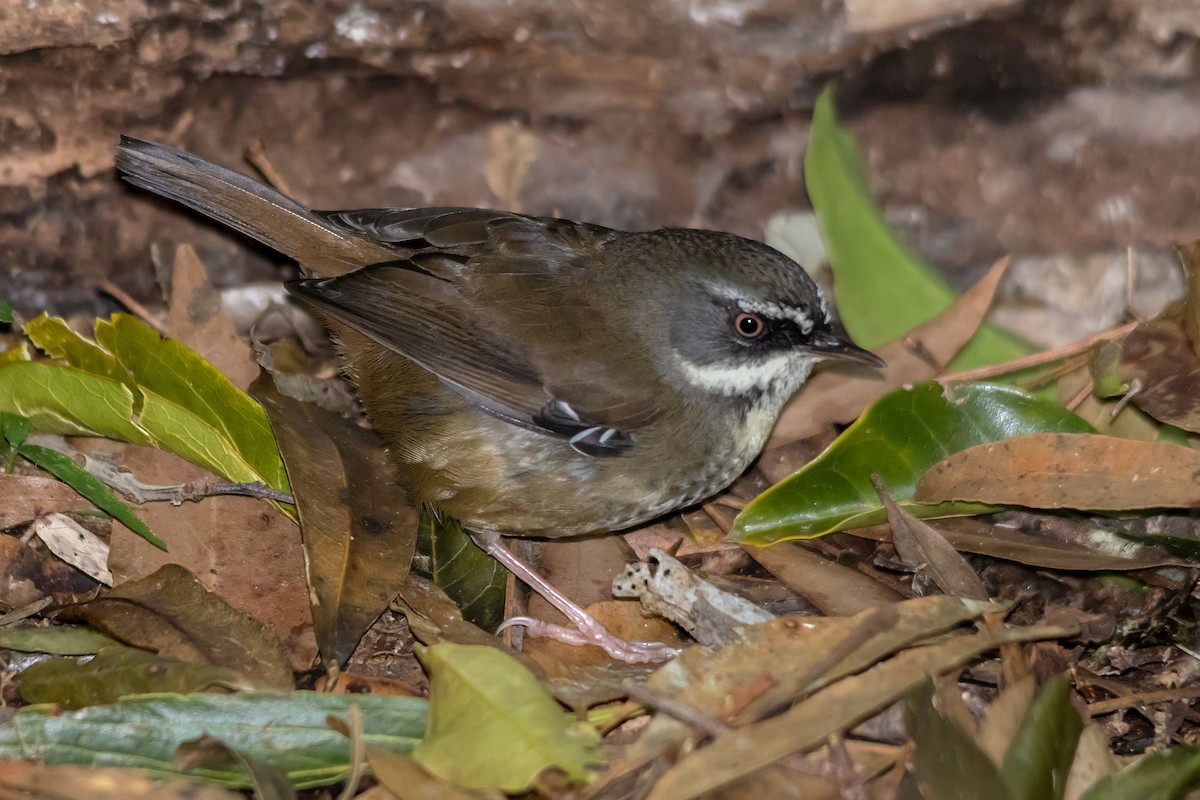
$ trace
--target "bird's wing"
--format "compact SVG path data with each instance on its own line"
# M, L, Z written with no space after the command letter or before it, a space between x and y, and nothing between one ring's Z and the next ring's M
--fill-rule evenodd
M353 213L365 230L368 224L404 248L426 243L423 249L404 260L371 266L334 278L297 281L288 287L345 323L439 376L446 384L482 410L517 425L568 439L576 450L591 455L617 455L633 447L638 428L656 418L661 397L655 394L647 360L627 331L615 331L586 295L589 245L612 231L573 223L464 209L431 209L422 219L417 211L340 212L340 216Z

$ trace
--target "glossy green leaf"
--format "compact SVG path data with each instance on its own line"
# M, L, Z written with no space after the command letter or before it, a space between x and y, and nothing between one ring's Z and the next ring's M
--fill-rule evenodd
M1040 689L1004 757L1003 775L1013 797L1035 800L1059 800L1063 797L1083 725L1082 719L1070 701L1070 686L1065 676L1057 676Z
M418 549L429 554L432 580L458 605L467 621L487 631L494 631L503 621L507 573L502 565L479 548L457 520L439 517L423 509L419 525Z
M28 417L35 432L69 435L97 436L148 445L151 438L131 421L135 414L135 396L128 387L117 381L74 368L41 362L15 361L0 366L0 409Z
M237 671L219 666L183 662L131 647L113 645L101 649L94 657L83 659L61 657L42 660L28 667L18 675L18 688L22 697L29 703L53 703L66 710L113 703L125 696L160 692L189 693L215 686L246 689L246 682Z
M167 551L167 545L152 532L144 522L106 485L85 470L69 456L41 446L25 444L18 448L19 454L70 486L86 499L156 547Z
M117 703L58 714L53 706L30 706L0 724L0 757L60 764L144 768L163 778L199 777L230 786L250 786L252 777L237 765L225 769L203 768L183 773L172 762L178 746L207 734L253 758L281 767L297 788L329 785L345 778L349 771L350 745L348 739L327 726L326 716L345 717L353 703L363 711L365 742L396 753L409 753L425 727L427 703L423 699L382 695L297 692L274 694L243 692L232 694L149 695L126 698Z
M1175 747L1165 752L1146 755L1130 766L1115 774L1101 778L1084 792L1080 800L1179 800L1191 790L1200 786L1200 751L1190 747Z
M892 340L948 307L956 295L942 278L905 247L890 230L870 190L862 159L851 134L837 124L832 90L827 88L816 103L805 163L806 186L819 221L834 274L838 311L847 330L859 344L869 349ZM1009 333L984 325L953 361L952 368L958 369L1010 360L1032 351Z
M880 475L895 500L918 517L974 512L990 508L976 504L917 505L911 502L917 481L928 467L967 447L1022 434L1048 432L1094 432L1090 425L1058 404L1035 397L1010 387L979 384L958 384L945 387L929 381L906 389L899 389L882 396L820 456L752 501L736 519L731 540L759 546L794 538L812 538L835 531L878 523L886 518L870 480L872 473Z
M533 674L513 658L491 647L459 645L446 642L419 651L431 679L430 722L426 737L414 748L413 757L432 773L468 788L499 788L511 794L527 790L542 771L556 766L572 780L583 781L589 776L588 767L600 762L599 737L593 728L563 711Z
M262 407L207 361L181 343L163 338L153 329L131 316L118 314L107 321L97 321L96 342L113 354L131 375L147 397L153 394L169 404L185 410L207 423L236 448L242 459L271 487L287 490L287 477Z

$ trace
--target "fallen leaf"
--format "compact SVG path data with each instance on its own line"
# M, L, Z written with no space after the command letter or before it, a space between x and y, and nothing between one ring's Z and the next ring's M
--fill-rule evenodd
M594 729L563 711L529 670L497 649L441 643L419 653L430 675L431 689L427 735L414 748L413 757L430 772L469 788L499 788L509 793L526 791L541 772L552 767L561 768L570 780L581 781L589 777L589 767L600 763L599 737Z
M107 569L108 544L69 517L56 513L38 519L31 526L31 530L54 554L100 583L111 587L113 582L112 573Z
M757 562L794 592L808 600L824 614L830 616L850 616L866 609L896 602L904 598L897 592L853 568L836 562L810 550L798 543L782 542L768 547L744 545L746 552Z
M89 509L92 505L80 496L75 490L58 480L39 476L0 474L0 530L15 526L49 513Z
M1039 508L1062 508L1109 511L1164 507L1192 507L1200 505L1200 487L1195 476L1200 474L1200 451L1171 443L1138 441L1090 434L1033 434L970 447L929 468L917 487L915 498L922 502L942 502L950 499Z
M0 763L0 796L7 798L40 798L44 800L243 800L243 796L219 787L178 780L165 781L150 778L147 773L131 769L103 768L79 766L53 766L2 759Z
M293 683L290 666L279 642L260 622L237 611L216 595L206 590L192 574L179 565L167 564L146 578L125 583L100 598L63 610L62 615L79 619L125 643L184 661L227 667L240 673L248 683L259 688L292 689Z
M419 513L396 481L385 450L373 433L333 413L282 394L266 372L249 390L266 408L285 463L300 516L315 631L322 656L330 670L346 663L364 632L376 620L403 585L413 558Z
M907 564L927 574L942 592L948 595L983 601L988 600L988 594L978 576L961 555L934 528L909 514L889 496L884 485L878 476L873 476L873 483L886 510L893 535L892 540L899 556Z

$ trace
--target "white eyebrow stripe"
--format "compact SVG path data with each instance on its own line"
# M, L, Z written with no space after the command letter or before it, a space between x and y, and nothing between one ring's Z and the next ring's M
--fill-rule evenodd
M798 308L784 306L777 303L742 299L737 301L738 305L744 312L757 313L772 319L788 319L796 323L805 336L813 331L814 323L810 315Z

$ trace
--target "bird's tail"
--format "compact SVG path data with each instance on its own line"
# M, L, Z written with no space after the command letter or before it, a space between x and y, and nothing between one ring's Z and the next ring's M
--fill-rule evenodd
M306 272L321 276L337 275L356 267L397 257L387 246L338 226L275 190L246 176L206 161L188 152L164 145L122 136L117 152L116 166L128 182L180 203L273 248L298 262Z

